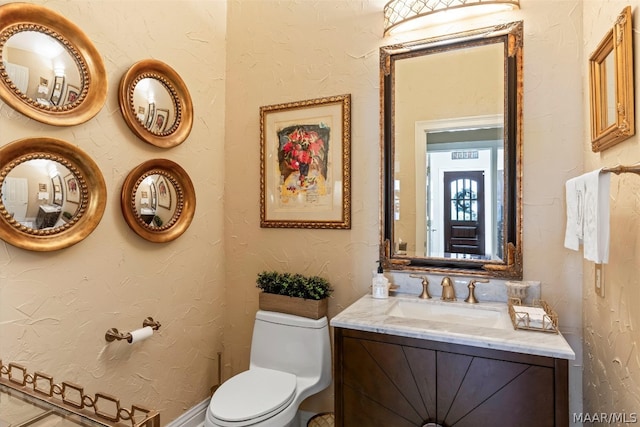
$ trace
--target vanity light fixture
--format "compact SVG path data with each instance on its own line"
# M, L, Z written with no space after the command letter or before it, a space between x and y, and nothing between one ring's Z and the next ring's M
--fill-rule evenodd
M401 25L407 29L415 29L421 26L451 21L505 10L520 9L520 0L391 0L384 7L384 35L388 35L395 29Z

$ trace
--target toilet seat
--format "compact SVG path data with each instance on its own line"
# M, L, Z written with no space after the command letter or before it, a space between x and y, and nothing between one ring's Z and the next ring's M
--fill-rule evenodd
M233 377L227 381L214 393L209 406L209 413L218 425L225 426L242 426L251 425L273 416L280 412L292 402L295 396L296 386L296 376L290 373L267 369L254 367Z

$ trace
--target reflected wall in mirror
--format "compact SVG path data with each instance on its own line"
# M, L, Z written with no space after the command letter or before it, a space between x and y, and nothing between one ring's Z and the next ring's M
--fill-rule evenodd
M132 230L147 240L158 243L168 242L177 238L184 233L189 226L194 216L196 199L195 192L192 182L185 170L177 164L167 159L154 159L143 163L130 172L123 185L121 195L121 207L125 220Z
M627 6L619 15L613 28L609 30L589 59L590 71L591 128L592 140L592 151L598 152L610 147L634 135L635 131L634 105L635 101L634 92L632 32L632 16L631 7Z
M518 278L522 276L521 236L522 90L522 21L445 36L382 47L381 52L382 107L383 117L382 138L383 142L381 256L388 268L427 271L443 273Z
M144 141L162 148L170 148L183 142L188 136L191 130L193 118L193 110L191 98L185 83L175 71L166 64L156 60L147 59L134 64L121 79L119 90L119 105L126 123L133 132Z
M103 215L106 204L106 186L102 175L96 163L84 152L67 142L52 138L25 138L0 147L0 238L13 245L25 249L37 251L52 251L70 246L84 239L95 229Z
M106 101L107 83L106 71L101 57L89 38L74 24L58 13L41 6L24 3L11 3L0 6L0 98L17 111L35 120L52 125L65 126L76 125L87 121L98 113Z

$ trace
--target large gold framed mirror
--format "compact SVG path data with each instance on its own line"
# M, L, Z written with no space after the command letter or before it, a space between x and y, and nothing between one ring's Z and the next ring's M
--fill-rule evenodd
M107 76L102 58L91 41L80 28L63 16L45 7L24 3L9 3L0 7L0 99L17 111L33 119L50 125L69 126L86 122L97 114L105 103L107 91Z
M608 148L634 135L635 131L634 102L633 49L632 14L631 7L627 5L619 15L613 27L607 33L589 59L592 151L598 152Z
M381 47L382 168L381 173L381 258L388 269L409 270L446 274L514 278L522 278L522 60L523 26L522 21L439 37Z
M148 59L137 62L125 73L120 82L119 91L119 105L125 121L134 134L147 143L163 148L170 148L180 144L185 141L191 131L193 120L193 109L191 97L186 85L177 72L161 61Z
M128 175L123 184L121 195L121 206L123 215L129 227L141 237L151 242L162 243L174 240L183 234L191 224L195 211L196 200L194 187L188 174L183 168L174 162L166 159L152 159L141 164L132 170Z
M16 247L36 251L52 251L64 248L79 242L85 238L96 228L102 217L106 204L106 188L104 179L97 165L85 152L65 141L46 137L39 137L17 140L0 148L0 238Z

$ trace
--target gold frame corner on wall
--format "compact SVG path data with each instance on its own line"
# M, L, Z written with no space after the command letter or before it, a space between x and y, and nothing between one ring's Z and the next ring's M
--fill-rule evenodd
M632 12L631 7L627 5L619 15L613 27L607 33L589 59L591 135L592 151L599 152L619 143L635 134L634 97Z
M350 169L351 155L351 94L346 94L289 103L264 106L260 108L261 162L260 168L261 208L260 227L267 228L351 229L351 173Z
M190 225L195 213L196 198L193 184L187 172L179 164L167 159L151 159L139 165L130 172L123 183L121 194L121 207L124 219L132 230L141 237L151 242L158 243L165 243L176 239L182 235ZM171 219L159 226L151 225L145 222L136 209L137 191L145 179L152 175L158 175L163 182L172 186L175 192L175 200L168 194L169 205L165 206L158 202L160 206L168 208L175 206Z
M76 214L68 219L63 225L46 228L33 228L17 221L5 205L4 197L0 191L0 238L13 246L34 251L54 251L74 245L88 236L98 225L103 215L106 205L106 185L102 174L96 163L84 152L66 141L47 137L19 139L0 148L0 190L11 171L25 162L36 160L52 160L66 167L72 173L65 178L65 185L72 181L77 193L73 201L68 199L70 203L78 205Z
M126 123L132 132L143 141L160 148L171 148L184 142L190 133L193 125L193 106L191 97L186 84L175 70L168 65L160 61L152 59L146 59L137 62L124 74L120 81L118 94L120 110ZM137 83L146 78L155 79L166 89L173 101L175 112L175 118L173 124L169 127L160 131L150 130L150 125L154 119L150 117L150 123L144 123L138 119L137 113L134 109L134 91ZM168 110L158 109L151 114L157 116L162 113L168 115Z
M25 3L9 3L0 6L0 98L16 111L30 118L46 124L58 126L69 126L81 124L91 119L102 109L107 97L107 75L103 60L93 43L79 27L65 17L52 10L42 6ZM67 103L62 105L44 105L21 92L9 76L4 64L4 47L12 35L27 31L36 32L50 36L62 45L77 63L83 87L73 89L68 85L60 84L67 87ZM68 97L71 90L75 94L71 101ZM65 94L61 91L57 96L61 97Z

